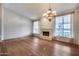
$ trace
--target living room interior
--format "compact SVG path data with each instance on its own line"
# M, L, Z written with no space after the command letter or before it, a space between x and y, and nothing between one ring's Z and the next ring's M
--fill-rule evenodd
M79 56L79 25L79 3L11 3L13 4L7 3L3 3L1 4L0 5L0 23L2 20L2 28L0 25L0 39L1 37L0 44L0 55L15 56ZM1 22L0 24L1 26Z

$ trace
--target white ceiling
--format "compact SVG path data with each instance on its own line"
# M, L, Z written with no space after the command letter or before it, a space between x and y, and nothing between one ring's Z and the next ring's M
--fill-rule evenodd
M2 5L4 6L4 7L14 11L20 14L33 20L39 19L42 15L44 13L48 10L49 6L49 4L47 3L13 3L11 4L7 3ZM51 7L53 11L54 10L58 13L56 14L63 13L65 11L66 12L73 11L79 4L75 3L51 3Z

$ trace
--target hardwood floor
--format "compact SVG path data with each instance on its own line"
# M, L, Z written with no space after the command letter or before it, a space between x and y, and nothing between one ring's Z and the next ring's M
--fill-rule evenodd
M79 56L79 47L77 45L73 44L69 44L61 42L56 41L54 40L50 41L39 39L41 38L33 37L24 37L22 38L18 38L14 39L6 40L3 42L3 45L7 45L6 46L5 48L7 49L2 48L2 50L0 50L0 53L2 53L2 51L6 50L5 51L4 53L8 53L5 55L11 56ZM0 49L1 47L2 45L1 46L2 43L0 43ZM4 55L6 54L2 54Z

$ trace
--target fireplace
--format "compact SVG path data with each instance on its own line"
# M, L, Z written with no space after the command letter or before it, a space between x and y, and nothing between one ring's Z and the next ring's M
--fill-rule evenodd
M43 31L43 36L49 36L49 32L47 31Z
M55 22L54 18L55 19L54 17L50 23L46 17L41 17L40 22L40 36L39 36L41 39L52 40L52 38L54 35L54 31L55 25L54 27Z
M41 29L41 31L40 38L48 40L52 40L52 30L50 29Z

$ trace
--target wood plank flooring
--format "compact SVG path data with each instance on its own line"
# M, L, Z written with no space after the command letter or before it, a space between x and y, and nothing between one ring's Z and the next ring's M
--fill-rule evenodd
M2 44L6 46L5 48L1 50L0 51L0 55L2 52L2 50L6 50L5 51L4 53L8 53L5 55L10 56L79 56L79 47L77 45L73 44L69 44L61 42L56 41L54 40L50 41L39 39L41 38L33 37L22 37L24 38L19 38L7 40L3 41L5 42L2 42L6 44ZM2 46L0 42L0 49L1 49L1 45Z

